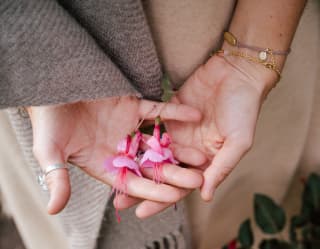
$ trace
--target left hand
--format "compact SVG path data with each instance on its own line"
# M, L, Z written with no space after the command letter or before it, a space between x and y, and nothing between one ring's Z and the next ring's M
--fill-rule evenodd
M103 166L105 159L114 154L117 147L118 141L135 130L140 119L152 120L159 115L164 120L171 119L183 121L198 121L201 117L200 113L193 108L183 105L158 103L128 96L126 97L113 97L94 101L73 103L51 106L39 106L27 107L31 119L33 134L33 151L41 167L44 171L48 165L69 162L82 169L85 173L107 185L114 185L115 177L111 172L107 172ZM148 179L143 178L129 172L127 176L127 190L130 195L140 198L151 200L171 203L177 201L184 192L184 188L192 188L199 187L202 182L202 176L187 169L183 169L175 165L166 165L163 169L163 184L159 185ZM46 176L46 181L50 194L50 199L48 205L48 213L55 214L61 211L67 203L71 193L70 188L69 175L67 170L55 170ZM188 158L184 159L188 162Z

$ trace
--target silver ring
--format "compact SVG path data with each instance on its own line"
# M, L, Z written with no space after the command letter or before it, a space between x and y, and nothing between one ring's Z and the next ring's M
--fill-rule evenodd
M63 163L58 163L50 165L44 170L44 173L43 171L44 176L46 176L50 173L55 170L62 169L68 169L68 168L67 164Z

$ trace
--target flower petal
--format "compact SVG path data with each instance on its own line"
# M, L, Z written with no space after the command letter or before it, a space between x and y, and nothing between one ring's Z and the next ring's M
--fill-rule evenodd
M120 140L117 146L117 151L120 153L124 153L126 152L127 142L127 138Z
M160 136L161 130L160 132L160 127L159 123L157 124L155 124L153 132L153 137L154 137L159 141L160 140Z
M139 169L133 169L133 172L137 175L141 177L142 177L142 175Z
M132 140L130 146L129 150L128 155L132 157L135 157L139 148L140 142L142 138L142 135L140 131L137 131Z
M142 158L140 163L143 164L145 161L150 160L152 162L163 162L161 161L165 160L164 156L156 151L155 151L151 149L150 149L146 151Z
M162 153L162 148L159 141L153 136L149 138L146 143L151 147L151 149L159 153Z
M142 164L141 162L141 167L144 168L151 168L155 167L155 165L156 163L149 160L145 160Z
M163 133L160 144L162 145L160 146L167 147L171 144L171 138L168 133Z
M132 159L126 156L116 156L113 162L114 167L116 167L121 168L126 167L130 169L138 169L139 167L137 163Z
M169 148L163 148L163 152L165 160L170 163L176 164L180 163L176 160L175 159L172 152Z
M114 155L113 157L107 158L105 162L104 161L104 166L107 172L109 172L113 174L118 172L119 169L115 167L114 168L113 161L115 159Z

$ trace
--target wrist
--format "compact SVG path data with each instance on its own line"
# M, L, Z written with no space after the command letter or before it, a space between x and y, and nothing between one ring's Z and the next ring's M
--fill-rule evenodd
M258 53L249 49L244 48L240 48L232 46L225 41L222 46L222 50L224 50L226 54L231 53L229 52L234 52L238 54L244 54L246 57L240 56L222 56L225 60L235 68L236 68L249 78L254 79L252 82L255 84L254 86L257 90L265 95L269 93L269 92L276 84L279 80L279 76L281 72L285 60L285 56L274 56L274 61L276 66L276 70L267 67L262 63L258 63L249 59L252 58L258 58Z

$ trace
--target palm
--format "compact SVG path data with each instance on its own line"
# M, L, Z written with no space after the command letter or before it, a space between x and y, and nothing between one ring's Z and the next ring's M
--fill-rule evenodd
M215 189L231 172L238 162L251 146L254 134L256 122L261 104L265 95L267 85L263 79L266 72L262 70L262 73L254 67L245 68L249 64L241 65L233 64L219 57L213 57L203 66L198 69L187 81L172 100L175 103L182 103L197 109L202 113L202 119L198 122L188 122L182 123L174 121L166 121L166 127L172 138L175 150L183 150L190 153L180 153L180 160L193 154L198 154L197 158L198 162L193 161L193 165L197 165L202 164L201 168L204 178L204 182L201 188L201 195L204 200L211 200ZM141 203L137 209L140 216L146 217L157 213L168 207L170 204L162 203L157 203L146 200ZM130 200L123 198L123 207L128 207L140 201L136 199ZM207 158L206 162L200 159Z
M217 187L231 171L240 159L250 147L252 142L257 118L262 99L262 94L255 86L253 78L247 76L219 57L211 59L206 65L199 68L188 80L173 100L174 102L186 104L199 109L203 115L203 119L198 123L178 123L174 121L167 122L167 127L175 143L182 146L192 146L206 155L209 162L203 165L205 180L203 189L210 185L210 194L203 194L204 199L211 200L212 189Z
M127 135L134 131L140 119L154 119L159 115L164 119L172 119L184 121L199 120L199 113L195 110L189 107L181 105L164 104L143 100L139 100L133 97L119 97L83 103L68 104L59 106L37 107L33 107L31 113L31 118L33 126L34 140L34 152L39 162L42 167L59 162L64 162L68 161L82 168L86 173L107 184L112 185L114 180L114 176L106 171L103 166L105 159L116 152L117 143ZM167 202L175 201L181 194L181 190L167 185L158 186L150 180L138 177L133 174L128 174L128 194L142 198ZM64 171L56 171L51 173L47 177L49 188L59 190L51 191L53 207L49 208L50 212L54 213L60 210L65 204L68 198L69 182L68 178ZM201 184L201 177L192 172L180 171L178 179L183 179L187 177L189 181L177 183L174 179L169 177L165 179L166 183L183 187L192 187ZM154 191L147 191L153 187ZM61 180L60 184L57 179ZM175 166L173 169L179 168Z
M67 160L81 167L85 167L88 172L93 175L99 175L105 158L112 154L114 155L117 142L127 134L133 131L139 120L138 112L139 108L138 102L134 99L127 98L121 99L121 106L118 102L118 97L105 100L90 102L51 107L47 107L41 119L45 125L41 127L34 127L34 129L40 128L36 134L35 138L35 144L39 146L39 150L47 150L49 154L51 149L58 150L62 155L64 160Z

